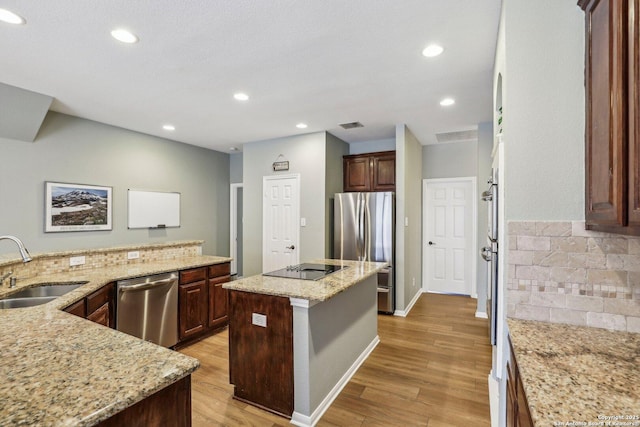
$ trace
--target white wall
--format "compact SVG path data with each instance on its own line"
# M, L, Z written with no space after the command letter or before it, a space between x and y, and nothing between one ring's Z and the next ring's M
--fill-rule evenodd
M425 179L440 178L447 178L469 176L476 176L478 164L477 141L471 141L467 142L447 143L425 145L422 150L422 177Z
M349 154L349 145L342 140L327 132L326 137L326 165L325 224L326 231L325 236L325 254L326 258L333 258L333 247L334 215L333 214L335 194L343 191L343 156Z
M204 239L203 253L215 255L229 255L229 162L227 154L138 133L107 125L66 115L49 112L34 144L0 137L0 155L2 162L0 169L0 233L19 236L31 252L40 252L152 243L188 239ZM113 186L113 231L44 233L44 181ZM127 192L128 188L181 192L181 227L159 230L127 229ZM14 253L17 248L10 242L0 243L0 253Z

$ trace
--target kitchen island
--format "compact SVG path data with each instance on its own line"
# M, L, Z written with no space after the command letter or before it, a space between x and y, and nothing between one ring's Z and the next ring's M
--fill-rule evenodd
M115 280L229 262L229 257L191 256L152 262L84 269L73 272L51 274L44 272L19 280L17 289L0 288L0 298L38 283L84 282L82 286L46 304L27 308L0 309L0 349L0 425L78 426L143 425L190 425L191 415L190 374L198 368L199 362L195 359L64 312L64 308Z
M304 280L257 275L225 284L230 296L229 318L230 326L229 339L230 381L234 386L234 397L291 419L292 425L313 426L379 342L377 331L377 272L388 264L325 259L313 262L343 266L344 268L318 280Z

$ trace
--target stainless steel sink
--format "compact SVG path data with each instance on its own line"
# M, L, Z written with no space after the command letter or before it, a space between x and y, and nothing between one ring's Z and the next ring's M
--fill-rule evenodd
M9 298L0 300L0 309L20 308L29 307L40 305L51 301L57 298L57 296L51 296L47 297L40 297L18 298Z
M19 308L30 307L44 304L53 300L74 290L87 283L85 280L84 282L58 283L44 283L18 291L18 292L11 294L4 298L0 299L0 309Z
M64 295L69 292L70 292L87 283L86 281L84 282L58 283L45 283L30 287L9 295L6 297L11 299L18 298L48 297L56 297Z

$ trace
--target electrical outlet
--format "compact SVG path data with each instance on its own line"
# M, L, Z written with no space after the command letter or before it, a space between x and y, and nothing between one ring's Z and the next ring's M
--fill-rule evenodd
M130 260L137 259L141 256L140 255L139 251L129 251L127 254L127 259Z
M252 324L255 325L266 328L267 324L267 316L262 314L254 313L252 313Z
M71 266L75 266L84 265L86 261L86 260L85 256L78 256L74 257L70 257L69 261L69 265Z

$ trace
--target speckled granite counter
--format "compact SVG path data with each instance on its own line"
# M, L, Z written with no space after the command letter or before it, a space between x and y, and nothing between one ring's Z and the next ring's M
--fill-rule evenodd
M603 421L613 421L632 426L640 425L640 392L640 334L609 331L603 329L539 322L507 319L516 359L535 426L571 425L598 425ZM617 416L622 418L604 418Z
M315 263L321 263L333 265L341 265L347 267L316 281L274 277L258 275L227 283L223 287L230 290L249 292L269 295L303 299L314 301L325 301L374 274L388 264L383 262L364 262L328 259L311 261Z
M0 289L0 295L5 296L19 289L38 283L50 282L87 281L85 285L49 303L36 307L0 310L0 425L77 426L90 426L104 420L193 372L200 365L197 360L66 313L60 310L114 280L184 269L231 261L227 257L195 256L173 260L79 271L75 273L33 277L18 283L18 289Z

